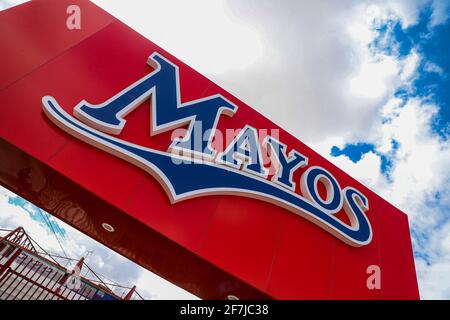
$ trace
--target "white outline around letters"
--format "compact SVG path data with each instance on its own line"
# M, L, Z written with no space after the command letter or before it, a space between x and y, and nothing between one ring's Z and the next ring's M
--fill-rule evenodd
M162 171L152 163L116 145L95 137L92 133L128 146L162 155L215 167L234 172L260 181L292 195L304 201L325 213L332 213L315 203L312 199L308 199L309 191L302 196L287 188L267 180L264 176L258 175L251 171L245 171L218 163L204 161L144 147L119 139L109 134L119 134L125 124L125 120L121 121L120 125L114 128L102 125L97 121L92 124L89 118L76 113L76 108L86 101L80 102L75 108L74 113L78 118L84 120L86 124L71 116L61 108L56 99L50 96L44 96L42 100L44 112L52 122L64 131L85 142L135 165L152 175L162 186L172 203L191 198L208 195L239 195L265 201L286 209L312 222L349 245L357 247L369 244L372 238L372 231L370 222L364 212L368 210L368 203L367 198L355 188L347 187L342 190L336 180L337 185L341 194L341 201L339 208L343 207L351 222L351 227L344 223L331 214L327 215L337 223L353 231L359 230L359 224L355 214L349 204L345 194L345 190L352 189L362 195L366 201L367 205L353 195L353 200L362 210L364 218L369 228L369 237L364 241L356 240L329 223L304 209L294 204L274 196L255 191L237 188L206 188L180 194L176 193L170 181ZM152 116L152 135L169 130L186 123L186 119L172 122L161 126L156 126L154 113ZM86 130L79 129L53 111L51 104L63 115ZM132 111L138 104L133 103L122 111L121 117ZM302 184L309 171L316 167L314 166L306 171L301 178ZM178 68L176 65L177 71L177 92L179 100ZM221 113L217 112L214 129ZM317 167L323 170L332 176L328 171L321 167ZM212 96L194 101L199 101L213 97ZM315 189L317 189L317 181L314 182ZM141 101L142 95L138 100L142 103L145 99ZM190 102L182 105L188 105L194 102ZM193 120L189 118L192 126ZM154 52L151 57L158 53ZM261 164L264 169L262 158ZM116 95L108 101L118 96ZM138 81L144 81L144 78ZM254 130L255 128L248 126Z

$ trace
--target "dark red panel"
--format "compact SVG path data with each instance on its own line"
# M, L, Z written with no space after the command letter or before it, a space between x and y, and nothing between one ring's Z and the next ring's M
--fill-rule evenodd
M328 234L323 232L318 228L307 221L301 219L291 214L287 214L284 218L281 238L278 251L274 257L270 280L267 290L269 294L280 299L328 299L332 298L331 291L331 279L333 275L333 241L329 241L334 238Z
M80 8L82 21L82 26L80 30L69 30L66 25L66 20L69 16L66 12L68 6L74 3L73 1L61 0L35 0L0 12L0 37L2 45L0 51L0 89L14 82L78 43L115 20L115 18L86 0L76 2Z
M379 215L379 242L382 276L382 293L384 299L419 299L419 294L414 261L411 251L411 239L410 234L402 230L409 229L408 220L406 216L383 199L379 197L377 202Z

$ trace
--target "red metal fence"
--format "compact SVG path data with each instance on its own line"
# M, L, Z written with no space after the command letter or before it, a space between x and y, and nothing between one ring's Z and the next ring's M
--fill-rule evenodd
M120 297L107 288L105 285L100 285L93 282L80 276L80 274L84 259L80 260L72 271L69 271L56 261L52 261L44 257L37 251L35 246L23 228L19 227L0 239L0 300L107 300L130 299L137 294L134 287L128 292L125 297Z

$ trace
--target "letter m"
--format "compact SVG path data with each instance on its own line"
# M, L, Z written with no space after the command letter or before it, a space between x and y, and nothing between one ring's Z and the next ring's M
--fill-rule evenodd
M216 152L210 147L219 116L223 113L230 116L236 112L237 107L219 94L181 104L179 82L179 68L159 54L155 52L148 59L147 63L154 68L154 71L140 79L105 102L94 106L83 100L74 108L74 115L79 119L92 127L107 133L116 135L120 134L126 122L124 117L151 96L151 125L150 132L151 136L182 126L188 126L186 135L182 138L175 139L170 147L194 154L201 154L208 157L213 158Z

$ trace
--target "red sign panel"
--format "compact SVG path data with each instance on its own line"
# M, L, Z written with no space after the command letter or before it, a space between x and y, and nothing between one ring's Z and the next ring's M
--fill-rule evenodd
M144 267L203 298L223 299L230 295L242 298L309 299L415 299L419 298L407 216L266 118L162 49L89 2L83 0L77 4L83 16L80 29L68 28L66 9L71 3L64 1L34 1L0 13L0 96L2 116L0 120L0 182L8 188Z

